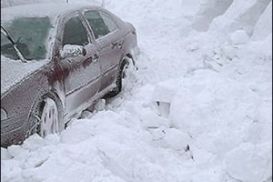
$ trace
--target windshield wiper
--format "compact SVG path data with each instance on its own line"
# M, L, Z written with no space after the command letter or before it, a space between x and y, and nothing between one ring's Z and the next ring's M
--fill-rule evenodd
M1 25L1 33L2 33L6 36L13 46L18 56L23 63L27 63L26 59L25 59L19 49L18 49L16 44L11 37L5 28Z

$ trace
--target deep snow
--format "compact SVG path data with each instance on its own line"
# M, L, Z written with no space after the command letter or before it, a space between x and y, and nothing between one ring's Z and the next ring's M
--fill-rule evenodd
M272 1L265 0L249 1L234 0L223 4L221 0L196 1L184 0L171 1L159 0L155 1L137 0L105 0L104 6L125 20L134 24L137 30L140 50L137 60L138 72L130 67L123 92L115 98L98 103L94 113L83 112L82 119L74 119L69 127L58 136L53 135L43 139L36 135L29 138L20 146L12 146L7 149L1 148L1 181L48 182L69 181L86 182L177 182L272 182L272 35ZM220 6L221 13L208 11ZM247 21L255 16L255 22ZM200 19L204 23L199 25Z

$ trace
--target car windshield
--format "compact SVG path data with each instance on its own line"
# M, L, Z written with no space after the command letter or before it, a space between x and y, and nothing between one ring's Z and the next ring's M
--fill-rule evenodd
M3 26L15 43L17 47L25 59L30 60L38 60L45 59L47 54L47 43L46 43L50 29L52 28L49 17L20 17L22 18L17 18L13 20L6 23L1 22L1 26ZM1 55L2 55L11 59L19 59L18 55L9 39L1 32Z

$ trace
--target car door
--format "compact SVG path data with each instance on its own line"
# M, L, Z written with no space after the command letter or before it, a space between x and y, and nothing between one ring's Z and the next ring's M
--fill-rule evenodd
M86 19L92 31L98 47L99 55L99 60L102 74L100 90L104 90L114 82L118 72L119 67L119 63L122 56L123 40L120 33L118 25L112 18L110 15L103 11L99 10L89 10L84 12L84 16Z
M67 45L76 46L82 46L83 50L85 50L85 53L75 57L72 56L64 58L61 61L64 69L67 74L64 79L65 90L66 100L66 113L80 110L80 108L94 97L99 90L100 86L100 78L101 74L99 62L97 60L98 55L96 46L92 42L91 36L89 31L85 24L78 13L76 13L66 17L63 24L63 30L61 44L62 47L60 51Z

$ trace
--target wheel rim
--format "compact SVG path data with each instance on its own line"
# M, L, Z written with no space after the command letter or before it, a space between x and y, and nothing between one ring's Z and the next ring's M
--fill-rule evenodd
M40 131L40 135L43 137L45 137L50 134L58 133L59 131L59 124L58 111L56 103L52 99L48 98L45 101L45 103L42 114L41 118Z

